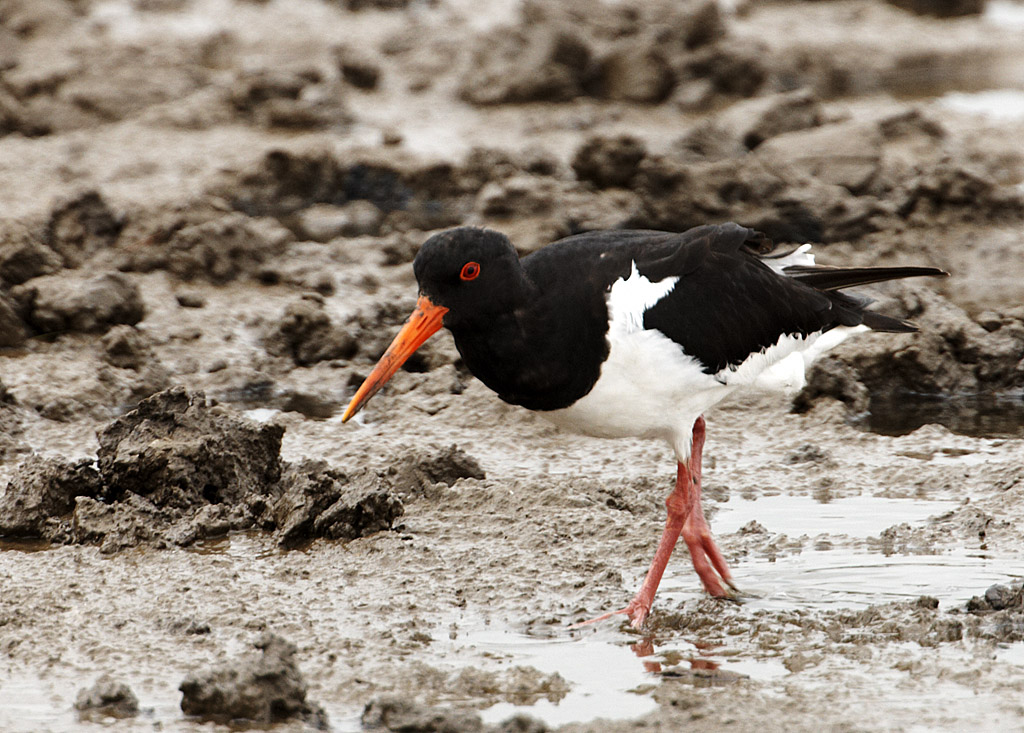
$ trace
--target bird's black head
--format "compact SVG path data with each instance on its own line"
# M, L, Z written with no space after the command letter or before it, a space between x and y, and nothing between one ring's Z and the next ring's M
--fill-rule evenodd
M435 304L450 309L445 322L471 319L495 308L505 307L524 280L518 256L507 237L497 231L468 227L458 227L433 236L423 244L414 262L414 271L421 292Z
M393 375L417 348L444 325L450 327L459 345L458 329L463 333L482 327L492 319L511 309L525 290L526 279L514 248L504 235L490 230L462 227L433 236L423 245L414 262L414 271L420 287L420 296L415 310L353 397L342 418L343 422L352 418Z

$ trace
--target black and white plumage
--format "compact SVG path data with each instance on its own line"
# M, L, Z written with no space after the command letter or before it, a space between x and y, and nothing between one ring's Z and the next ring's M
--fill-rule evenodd
M707 530L699 500L700 453L704 411L739 388L802 379L803 358L853 330L915 331L914 325L870 311L870 299L841 291L845 287L914 276L946 274L929 267L841 268L816 266L807 245L780 255L764 235L733 223L698 227L682 233L650 231L598 231L567 237L521 259L505 236L492 230L461 227L433 236L422 247L413 265L420 291L419 308L351 402L343 419L350 419L423 341L443 325L449 329L468 369L507 402L535 410L563 428L595 436L660 438L673 445L679 464L679 480L669 502L670 519L659 554L640 595L624 610L638 626L647 614L662 570L681 531L707 590L718 596L725 592L708 567L728 583L728 571ZM783 367L795 369L796 377L778 374ZM706 553L704 568L694 552Z
M434 237L423 246L414 266L424 296L450 309L444 319L469 370L504 400L540 412L560 425L600 437L655 436L667 438L685 459L681 439L702 412L740 386L752 385L763 371L795 351L810 348L821 333L861 325L892 331L912 331L912 325L867 311L868 300L843 293L845 270L813 267L808 257L765 259L772 252L771 243L761 234L734 224L699 227L680 234L648 231L600 231L569 237L519 260L510 242L500 233L461 227ZM481 275L470 284L451 279L452 260L480 262ZM886 268L874 270L875 280L935 273L932 269Z

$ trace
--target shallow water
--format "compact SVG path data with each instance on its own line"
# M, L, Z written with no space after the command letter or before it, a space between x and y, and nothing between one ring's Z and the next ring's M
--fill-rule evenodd
M753 557L737 565L735 572L737 585L751 596L745 602L752 609L792 610L813 608L826 609L856 609L887 602L913 600L923 595L938 598L941 609L964 603L986 586L1024 578L1024 559L1014 555L1002 556L985 552L962 549L938 555L883 555L844 550L812 550L774 559Z
M1024 437L1024 396L1016 392L999 395L976 395L947 398L925 395L905 395L895 400L872 400L869 414L854 425L875 433L894 436L907 434L927 424L939 424L958 434L979 437Z
M780 494L751 500L733 498L721 505L711 521L713 531L719 536L735 532L751 521L756 521L770 532L784 534L794 537L827 534L867 537L876 535L891 526L905 522L915 523L950 510L958 504L953 501L929 501L913 499L893 499L868 496L855 496L822 502L810 497Z
M699 638L639 639L624 632L615 620L570 637L538 638L506 628L488 627L461 633L452 648L479 652L508 666L531 665L546 674L557 672L573 686L569 694L557 703L543 699L532 705L497 704L481 712L485 723L496 723L518 713L534 716L553 726L571 722L636 718L657 707L643 691L662 682L662 673L672 674L672 667L726 676L704 678L704 684L730 684L731 674L769 683L791 674L780 659L741 653L733 649L700 646ZM738 585L748 593L742 609L751 614L761 611L860 609L874 604L911 600L925 594L939 599L941 608L963 603L986 585L1024 578L1024 559L965 550L937 555L886 556L859 550L814 551L774 559L746 558L733 566ZM665 609L703 596L684 557L672 565L677 573L666 576L656 604ZM999 660L1016 665L1024 656L1024 645L1016 644L1000 649ZM876 501L878 513L891 519L900 500L865 500L862 509ZM903 500L906 505L922 504L917 513L936 510L952 502L918 502ZM869 531L869 521L854 522L855 531ZM747 508L735 513L726 524L736 524ZM806 515L793 523L793 529L811 520ZM850 508L859 502L847 500L835 503ZM772 504L771 498L747 504Z
M713 530L719 537L736 531L753 520L774 534L784 534L791 538L821 537L824 543L796 553L770 557L749 555L733 566L736 583L748 595L745 604L752 609L861 608L874 604L915 599L923 594L938 598L942 607L965 602L991 584L1024 578L1024 558L961 547L935 554L882 554L863 548L863 543L841 544L839 538L858 540L874 537L893 525L922 523L959 505L956 501L881 498L861 495L822 503L810 497L779 495L752 500L734 499L721 505L711 522ZM689 568L675 564L678 575L667 575L658 597L678 601L700 597Z
M507 655L518 665L529 665L546 674L557 672L573 687L557 704L543 698L531 706L519 706L504 701L482 711L482 717L486 723L498 723L517 713L524 713L540 718L550 725L592 720L597 718L618 719L638 717L655 709L658 705L650 697L629 691L658 681L638 661L634 652L624 643L584 638L539 639L509 630L490 629L471 632L459 640L461 645L492 653Z
M959 548L936 555L885 555L867 549L864 541L897 523L919 524L956 506L956 502L854 496L823 503L810 497L779 494L750 500L737 497L720 504L711 525L728 548L728 536L754 520L774 534L828 538L836 549L809 549L775 558L751 555L732 564L739 587L749 594L741 608L744 615L768 611L858 609L874 604L929 595L938 598L943 609L962 603L988 585L1024 577L1024 559ZM543 698L530 706L501 702L481 711L486 723L495 723L522 712L554 725L605 718L633 719L657 707L647 690L662 683L663 675L699 674L692 684L725 685L737 675L773 685L790 674L780 658L733 648L707 647L691 634L655 640L628 633L619 621L610 621L578 632L559 627L542 627L540 636L504 625L493 617L485 621L460 612L450 621L436 624L437 628L459 627L454 639L437 634L425 656L437 668L456 670L477 667L498 671L518 666L534 667L545 675L557 672L570 684L570 692L556 703ZM80 721L71 708L77 688L90 683L74 665L41 675L12 673L4 678L0 695L14 703L0 706L0 730L88 730L109 727L109 723ZM290 556L255 535L241 535L202 544L194 550L160 555L169 565L161 571L164 578L187 577L190 558L200 554L233 570L236 585L272 588ZM171 681L152 677L132 683L144 711L136 720L117 722L118 729L196 730L204 727L182 718ZM704 596L683 551L670 566L656 604L663 610ZM360 710L326 703L333 731L360 731ZM999 651L999 660L1016 665L1023 648L1016 644Z
M640 692L661 682L663 672L673 667L726 676L704 678L704 684L728 684L732 674L768 683L790 675L781 658L737 654L736 650L701 646L699 640L680 638L665 640L637 637L622 631L622 624L610 621L567 637L539 638L505 628L487 627L461 633L453 648L481 651L510 665L530 665L545 673L557 672L573 686L571 692L556 704L545 699L528 706L500 703L482 711L486 723L496 723L518 712L532 715L551 725L595 720L636 718L655 707L653 700ZM737 584L748 594L741 608L751 614L761 611L858 609L885 602L914 600L924 594L938 598L943 609L966 601L987 585L1024 578L1024 559L962 548L938 555L884 555L864 549L844 547L832 550L811 550L776 558L746 557L733 565ZM870 538L896 523L921 523L958 505L953 501L928 501L857 496L822 503L809 497L778 495L753 500L735 499L722 505L711 523L719 535L731 534L754 519L771 530L791 537L828 535L834 538ZM656 603L666 609L704 596L684 554L671 564ZM1000 659L1012 663L1024 653L1024 645L1013 645L1001 651Z

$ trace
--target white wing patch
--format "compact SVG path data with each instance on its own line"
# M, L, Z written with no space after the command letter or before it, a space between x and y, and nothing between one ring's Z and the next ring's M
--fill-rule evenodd
M679 277L669 277L655 283L639 274L635 261L631 265L631 273L628 279L621 278L612 285L607 300L611 320L610 329L621 329L626 333L643 330L643 314L669 293L678 281Z
M723 384L747 387L756 385L765 388L790 388L802 386L803 380L803 361L789 361L789 357L807 348L816 341L821 333L814 333L807 336L782 334L774 345L751 354L741 364L728 366L716 373L715 378Z
M853 327L839 326L823 333L817 332L805 336L783 334L774 345L751 355L741 364L721 370L715 376L720 382L732 386L753 387L761 389L792 391L801 389L806 383L805 375L806 369L818 356L837 345L853 334L868 330L866 326L860 325Z

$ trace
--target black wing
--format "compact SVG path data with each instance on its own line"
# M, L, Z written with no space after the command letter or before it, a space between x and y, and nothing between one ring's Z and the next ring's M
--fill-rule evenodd
M675 275L680 279L672 291L644 314L644 327L659 330L681 346L686 353L698 359L711 375L729 366L737 366L753 354L776 344L782 335L807 335L827 331L837 326L866 325L877 330L915 331L914 325L866 310L872 300L838 291L842 287L912 276L945 274L932 268L855 268L801 267L789 268L786 275L779 274L761 260L772 252L772 244L764 234L732 224L694 228L682 235L676 252L638 260L638 271L654 281Z

